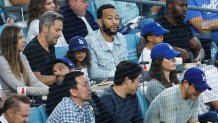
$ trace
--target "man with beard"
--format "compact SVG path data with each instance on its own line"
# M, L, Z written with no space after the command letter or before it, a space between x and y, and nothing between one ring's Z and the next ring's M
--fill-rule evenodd
M56 77L52 72L52 67L51 60L52 62L55 58L55 50L54 46L57 42L58 38L62 35L63 23L63 17L61 14L54 12L48 11L41 16L39 24L39 35L32 39L33 40L29 43L28 43L23 52L26 56L28 60L32 70L37 78L42 82L47 85L51 85L56 81Z
M203 60L204 56L204 51L198 39L194 36L193 35L190 28L188 24L183 22L184 18L186 14L187 8L187 0L166 0L166 11L164 15L157 20L157 22L163 26L165 28L169 30L169 34L168 32L165 36L164 34L164 43L168 43L172 45L175 50L180 52L182 53L182 57L184 62L190 62L194 60Z
M100 29L95 31L91 33L85 37L87 41L89 50L90 50L91 61L91 65L89 68L90 78L93 79L97 79L95 78L101 79L105 79L109 77L113 77L115 72L116 66L122 61L127 59L128 51L127 52L126 42L123 35L122 34L117 32L118 31L119 21L119 16L114 6L110 4L105 4L100 7L97 11L97 16L98 22Z
M196 67L194 67L189 69L184 73L184 77L181 83L181 84L176 85L165 90L158 95L152 102L147 110L145 118L144 123L199 123L198 120L198 112L199 100L198 98L206 89L211 90L210 86L206 83L206 76L204 72L200 69Z

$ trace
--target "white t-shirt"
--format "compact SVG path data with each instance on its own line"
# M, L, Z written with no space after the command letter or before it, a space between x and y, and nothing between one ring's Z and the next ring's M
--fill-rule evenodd
M8 122L5 118L3 113L0 118L1 123L8 123Z
M27 43L28 43L35 37L39 34L39 19L34 19L36 20L31 21L28 31L27 39ZM60 37L59 38L56 45L54 46L59 47L64 46L68 46L68 45L63 35Z
M82 17L77 16L80 18L84 21L87 28L88 32L89 33L93 32L93 30L89 24L84 16Z
M106 40L106 42L108 46L111 51L113 50L113 42L107 42Z
M147 70L149 70L151 65L152 60L150 56L151 52L151 50L150 50L145 47L143 50L142 54L141 54L139 59L139 63L143 61L147 61L150 63L146 64Z

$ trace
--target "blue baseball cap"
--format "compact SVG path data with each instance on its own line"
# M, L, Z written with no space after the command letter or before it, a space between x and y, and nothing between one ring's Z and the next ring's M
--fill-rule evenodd
M151 22L149 23L144 25L141 31L141 36L143 36L147 34L147 33L151 33L156 36L160 36L164 35L164 34L169 32L170 31L162 27L159 23L155 22Z
M164 58L171 59L181 54L181 53L174 50L170 44L166 43L158 43L160 44L156 44L151 50L151 55L150 53L151 59L158 58L162 58L162 57Z
M72 51L76 52L82 49L87 49L88 48L86 40L82 37L80 36L74 36L76 37L72 37L68 43L69 45L69 50L74 50Z
M66 65L72 69L76 67L75 66L68 58L57 58L59 59L55 59L52 63L52 67L53 66L57 63L62 63Z
M206 82L206 76L204 72L200 69L196 67L193 67L189 69L185 72L184 77L182 81L186 80L191 84L193 84L198 91L202 91L207 90L205 89L211 90L211 88Z

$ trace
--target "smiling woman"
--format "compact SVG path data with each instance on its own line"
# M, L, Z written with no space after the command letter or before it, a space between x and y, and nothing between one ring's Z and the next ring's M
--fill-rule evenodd
M0 60L0 67L1 65L0 72L0 83L4 92L6 96L8 96L16 94L17 87L26 87L26 94L29 96L34 96L47 95L48 93L48 87L39 81L35 76L30 68L29 64L25 56L21 53L24 49L25 43L23 33L20 27L14 25L10 26L8 24L3 30L0 37L0 47L1 51Z

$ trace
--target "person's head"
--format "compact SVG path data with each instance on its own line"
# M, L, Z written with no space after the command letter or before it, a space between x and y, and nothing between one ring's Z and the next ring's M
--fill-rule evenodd
M183 21L185 16L186 16L187 6L187 0L166 0L166 7L167 5L166 9L167 7L166 11L173 15L175 19Z
M70 97L76 101L78 103L84 102L90 100L91 98L91 88L90 88L88 80L84 77L84 73L80 71L73 71L75 72L71 72L67 74L66 73L63 83L63 88L66 88L62 90L65 91L62 93L66 93L66 95Z
M163 36L164 34L169 32L168 30L162 27L159 23L155 22L152 22L145 24L142 29L141 32L141 36L143 36L143 37L147 43L151 43L155 45L155 44L162 43L163 39Z
M61 58L57 59L56 58L53 62L52 60L52 66L53 66L52 70L54 75L56 76L57 80L57 81L61 81L63 80L65 75L71 72L75 71L75 67L74 65L69 59L65 58Z
M55 45L57 42L58 38L62 36L63 24L63 16L60 14L56 12L52 11L48 11L46 12L40 17L39 28L39 33L44 36L45 40L47 41L48 45Z
M174 50L173 49L168 43L158 43L160 44L156 44L151 50L151 56L150 54L152 61L151 66L149 72L149 79L156 79L162 82L162 83L165 87L169 87L172 86L172 82L178 85L179 81L176 74L176 62L175 57L180 55L180 53ZM164 73L168 73L167 72L171 74L169 75L170 83L167 79L167 78Z
M81 17L86 15L86 13L88 6L88 0L66 0L66 1L68 5L73 11L76 15Z
M87 42L86 42L85 38L84 38L80 36L74 36L76 37L72 37L69 42L68 45L69 43L69 51L67 53L66 57L67 57L73 61L76 65L77 67L79 66L77 66L79 62L80 64L88 67L90 64L90 60L88 48Z
M140 84L142 69L142 67L138 64L128 60L127 60L120 62L116 67L116 69L114 79L114 85L117 86L125 86L127 90L125 90L129 93L127 94L135 94Z
M29 99L25 96L21 96L15 95L17 96L12 96L5 100L5 102L3 106L3 109L2 109L7 121L10 123L24 123L28 122L29 118L28 119L30 112L30 103Z
M32 20L37 19L39 19L42 14L47 11L57 11L59 10L59 6L56 0L31 0L29 4L28 10L27 14L28 12L28 28Z
M25 81L27 81L27 75L25 71L24 66L21 61L20 57L19 52L23 51L25 46L25 41L23 33L20 27L13 25L8 25L2 30L0 38L0 45L1 53L9 63L10 66L13 73L16 77L16 78L20 79L20 73L24 73L23 74Z
M97 11L97 14L98 24L102 32L103 32L109 35L114 35L118 32L119 22L119 16L117 12L115 7L113 5L109 4L105 4L105 5L100 6Z
M206 76L204 72L200 69L196 67L194 67L189 69L184 73L184 77L182 81L182 85L181 85L184 89L185 90L181 92L184 92L184 97L185 99L189 99L196 100L202 92L204 92L206 89L211 90L210 86L206 83Z

